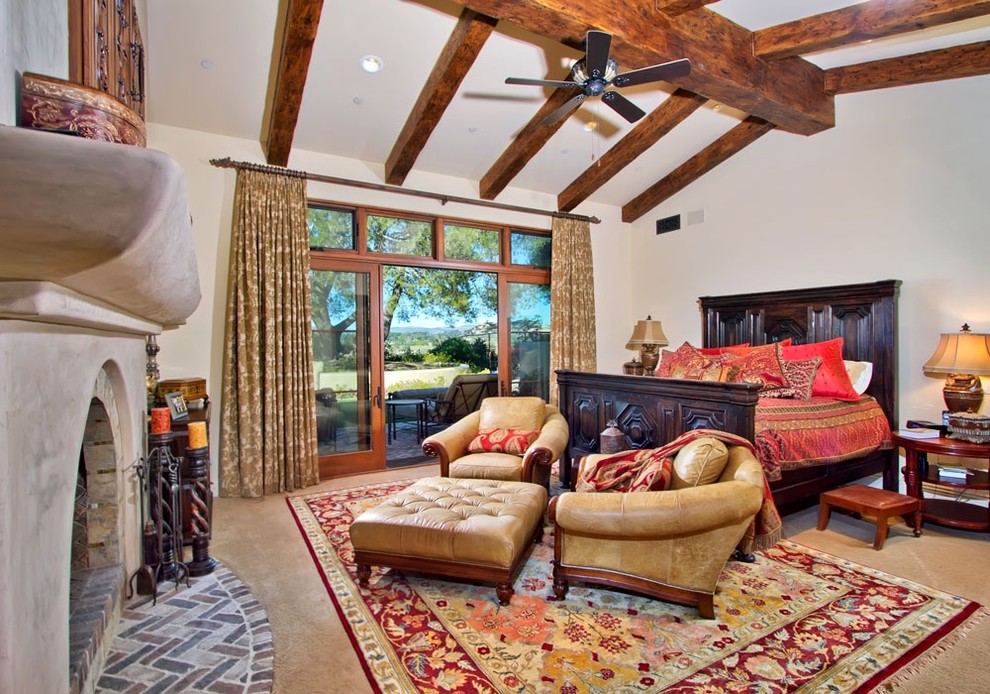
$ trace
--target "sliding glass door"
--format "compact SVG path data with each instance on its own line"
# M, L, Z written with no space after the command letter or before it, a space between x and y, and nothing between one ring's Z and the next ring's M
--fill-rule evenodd
M315 263L311 273L311 308L318 445L322 478L382 468L384 440L380 350L375 348L380 342L377 268L333 261L322 268Z

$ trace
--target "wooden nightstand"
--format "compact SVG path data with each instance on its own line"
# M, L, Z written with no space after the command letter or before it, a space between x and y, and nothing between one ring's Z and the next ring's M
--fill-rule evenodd
M938 464L928 464L928 453L945 456L990 459L990 445L973 443L944 437L929 439L918 439L906 438L894 433L892 442L904 449L906 462L904 473L908 495L921 500L923 519L941 525L983 532L990 531L990 507L946 499L924 499L922 482L936 483L945 488L990 490L990 478L987 471L969 471L964 479L957 479L940 476Z

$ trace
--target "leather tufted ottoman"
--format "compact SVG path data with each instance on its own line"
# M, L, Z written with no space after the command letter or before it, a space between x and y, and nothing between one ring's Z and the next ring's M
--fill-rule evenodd
M367 587L372 564L472 580L494 581L499 604L508 605L513 594L512 580L529 544L541 538L548 493L542 486L524 482L433 477L420 480L404 490L387 498L379 505L362 513L351 525L350 534L360 586Z

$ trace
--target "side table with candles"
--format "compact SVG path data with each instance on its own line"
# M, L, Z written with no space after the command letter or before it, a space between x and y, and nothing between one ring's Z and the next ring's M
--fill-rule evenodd
M990 460L990 444L973 443L946 437L918 439L904 437L894 432L892 442L904 450L906 463L904 473L908 495L921 500L923 519L940 525L975 531L990 532L990 506L950 499L925 498L922 483L926 482L962 492L969 490L990 490L990 481L987 470L966 470L965 477L950 477L942 472L939 464L929 461L928 454L952 457L960 457Z

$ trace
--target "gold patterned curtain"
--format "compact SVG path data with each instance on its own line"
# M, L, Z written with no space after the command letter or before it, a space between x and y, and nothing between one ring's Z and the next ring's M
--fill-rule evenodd
M319 482L310 321L309 252L305 180L301 176L239 169L236 183L228 281L223 372L221 426L220 491L222 496L253 497L298 489Z
M556 405L558 400L556 370L563 369L592 372L597 371L595 306L594 299L593 265L589 221L555 218L552 224L550 366L550 401Z

